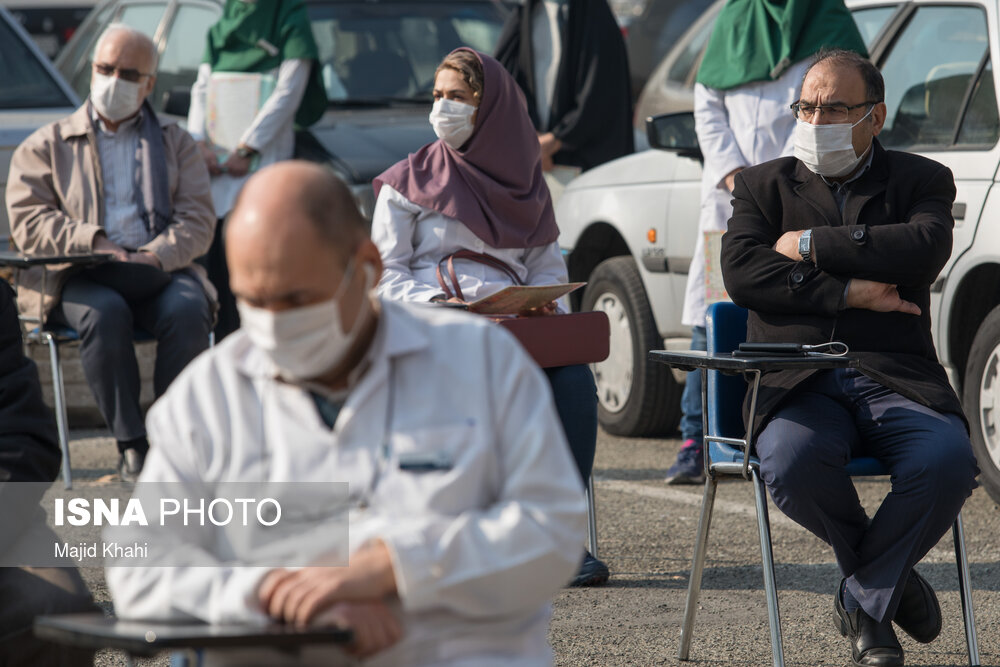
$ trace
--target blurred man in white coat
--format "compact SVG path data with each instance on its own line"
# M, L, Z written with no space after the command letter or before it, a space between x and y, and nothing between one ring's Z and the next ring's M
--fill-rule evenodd
M296 664L341 664L337 658L363 659L365 665L549 665L553 660L547 637L551 599L576 571L578 539L586 518L582 492L544 375L506 331L480 318L434 306L409 306L373 298L382 263L344 184L319 165L290 161L263 169L252 177L238 200L225 235L232 286L241 311L241 329L193 363L149 414L149 431L155 447L139 482L185 482L188 486L229 481L350 482L350 564L346 567L309 567L295 570L227 567L204 547L187 562L218 567L108 568L107 577L118 615L127 618L200 618L207 621L279 620L301 624L337 624L354 630L354 642L345 649L323 648L296 657ZM239 664L279 664L279 656L257 651L229 658ZM427 461L415 469L402 461Z

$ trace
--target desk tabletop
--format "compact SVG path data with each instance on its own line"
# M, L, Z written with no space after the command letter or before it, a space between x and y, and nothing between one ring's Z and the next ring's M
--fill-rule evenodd
M60 643L89 648L117 648L136 655L153 655L163 650L176 649L199 649L237 647L292 647L310 644L347 644L354 638L350 630L334 628L316 628L300 629L293 626L278 624L262 626L243 624L168 623L118 620L98 613L40 616L35 619L34 632L37 637Z
M106 253L88 253L47 256L40 256L26 255L17 251L5 250L0 250L0 266L7 266L21 268L25 268L38 265L59 264L67 264L88 265L104 263L111 259L113 255Z
M662 350L649 351L649 359L661 363L683 370L691 370L703 368L731 373L755 370L764 371L798 369L857 368L860 364L858 359L848 356L835 356L811 353L805 355L734 357L729 353L711 355L704 351L688 350L684 351Z

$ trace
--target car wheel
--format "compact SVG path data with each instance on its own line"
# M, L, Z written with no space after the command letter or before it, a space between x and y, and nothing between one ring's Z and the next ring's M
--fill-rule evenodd
M963 403L966 414L969 420L973 450L981 470L980 481L994 501L1000 503L1000 307L996 307L988 315L978 329L971 348L965 374Z
M680 387L667 366L648 360L648 350L663 348L663 342L656 327L642 281L633 257L621 256L605 260L591 273L582 302L582 311L604 311L610 320L610 355L605 361L592 365L599 398L598 414L600 423L608 433L624 436L646 436L663 434L676 428L680 415Z

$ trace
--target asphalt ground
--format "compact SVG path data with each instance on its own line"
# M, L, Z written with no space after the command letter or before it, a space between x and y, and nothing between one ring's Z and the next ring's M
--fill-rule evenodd
M555 601L550 636L558 664L565 667L628 665L758 666L772 664L752 487L742 480L723 483L718 490L689 663L676 660L691 558L703 486L667 486L661 481L680 444L678 439L626 439L600 434L595 469L599 554L612 570L611 580L604 587L563 590ZM827 546L769 506L770 511L786 666L850 665L850 649L833 624L833 591L841 578ZM1000 667L1000 509L981 488L976 490L963 511L982 666ZM909 666L968 665L950 531L917 568L937 590L944 619L943 634L934 642L924 646L899 633ZM114 470L117 458L113 440L101 431L74 431L72 449L76 486L118 485ZM858 480L861 499L871 513L890 488L886 478ZM111 608L101 569L87 567L82 573L100 605ZM96 661L97 666L125 665L124 654L102 650ZM166 656L137 663L167 667Z

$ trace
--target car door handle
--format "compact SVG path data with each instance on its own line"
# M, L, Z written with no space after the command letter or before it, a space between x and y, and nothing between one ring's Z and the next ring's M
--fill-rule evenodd
M959 221L964 220L966 213L967 207L965 203L959 202L954 202L952 210L953 217L955 221Z

